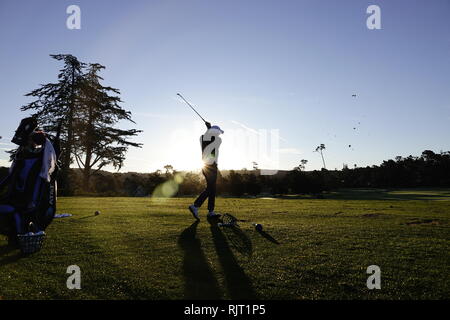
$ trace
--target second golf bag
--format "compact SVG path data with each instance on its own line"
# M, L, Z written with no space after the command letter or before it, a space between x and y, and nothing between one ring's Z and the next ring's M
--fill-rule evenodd
M60 153L59 133L61 126L59 126L57 135L53 137L47 136L44 132L37 130L37 121L33 118L25 118L21 122L11 142L20 145L15 153L13 162L8 175L0 184L1 189L6 188L6 194L0 202L0 233L7 235L10 243L17 243L17 236L30 232L44 231L52 221L56 211L56 194L57 188L56 177L58 169L57 161Z

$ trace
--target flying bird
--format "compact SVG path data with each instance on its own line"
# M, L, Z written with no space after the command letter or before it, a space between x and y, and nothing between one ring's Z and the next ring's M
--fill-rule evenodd
M356 94L352 94L352 97L356 97L357 95Z

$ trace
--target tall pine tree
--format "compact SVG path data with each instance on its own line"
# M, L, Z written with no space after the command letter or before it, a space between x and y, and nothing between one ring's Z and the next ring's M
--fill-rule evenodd
M116 125L121 121L128 121L134 123L131 117L131 113L121 107L120 91L114 88L103 86L100 82L104 79L98 75L105 67L99 64L96 63L88 65L86 73L84 74L79 97L80 105L76 112L78 116L75 121L75 142L74 154L76 162L83 173L83 185L85 190L90 190L90 179L93 174L107 166L111 166L117 169L122 167L128 147L140 147L141 144L129 141L129 138L135 136L142 131L134 129L125 130L116 128Z
M124 120L132 121L130 112L120 108L119 90L109 87L103 87L100 83L101 78L98 74L104 67L98 64L85 64L72 55L68 54L49 55L59 61L63 61L64 65L58 75L58 82L45 84L25 96L36 97L36 100L22 107L21 111L32 111L44 130L51 133L56 131L61 119L63 123L61 132L62 160L62 168L60 178L60 183L62 194L70 196L73 192L69 179L69 169L74 160L83 171L85 188L89 189L89 181L94 169L99 170L108 165L118 168L122 166L125 159L125 154L129 146L139 147L141 145L127 140L141 131L135 129L123 130L114 127L119 121Z
M63 68L59 71L58 78L58 82L45 84L29 93L26 96L36 97L36 100L21 108L22 111L34 111L33 117L35 116L44 130L50 133L56 131L60 122L63 121L61 133L61 146L63 151L62 155L60 181L60 188L63 194L69 195L74 191L70 188L69 177L69 169L73 159L72 155L74 140L74 120L76 116L76 107L78 103L77 99L83 77L83 69L86 65L79 61L75 56L68 54L59 54L57 55L49 55L54 59L65 62Z

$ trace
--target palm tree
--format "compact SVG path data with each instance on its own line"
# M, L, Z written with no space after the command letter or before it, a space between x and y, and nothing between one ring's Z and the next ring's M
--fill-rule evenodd
M303 159L300 161L300 165L294 168L294 170L300 171L304 171L307 163L309 161L305 159Z
M322 158L323 164L323 168L326 169L326 167L323 155L323 150L325 150L326 149L324 144L320 144L316 149L315 152L320 152Z
M173 166L171 165L165 165L164 168L166 171L166 175L171 175L169 174L173 173Z

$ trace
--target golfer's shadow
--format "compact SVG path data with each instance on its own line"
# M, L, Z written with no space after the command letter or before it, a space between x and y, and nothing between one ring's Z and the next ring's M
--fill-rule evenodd
M253 245L250 239L244 231L238 226L228 226L221 229L222 232L231 247L241 254L250 258L253 253Z
M221 299L222 296L218 282L214 275L212 270L202 250L200 240L196 238L196 232L199 221L197 221L182 232L179 238L178 243L184 252L183 267L183 273L185 280L185 299Z
M224 273L227 290L230 298L239 300L246 299L256 299L257 297L251 280L245 273L239 264L230 247L228 240L233 238L228 235L228 238L218 225L218 219L208 219L209 222L214 244L218 255L219 261L222 267ZM238 228L233 230L234 236L239 237L239 241L231 241L230 241L235 249L242 253L240 250L246 250L246 253L251 255L252 248L250 239ZM237 242L241 245L236 247Z

